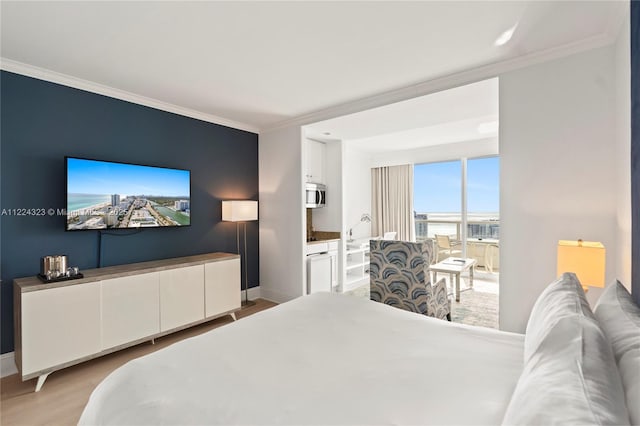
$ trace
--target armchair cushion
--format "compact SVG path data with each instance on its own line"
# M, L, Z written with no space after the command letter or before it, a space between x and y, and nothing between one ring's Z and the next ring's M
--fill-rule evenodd
M450 313L450 302L447 297L446 286L443 279L433 289L427 278L428 276L427 270L434 257L433 243L429 241L425 243L416 243L400 241L372 240L370 248L370 296L371 300L387 304L402 309L443 319Z
M444 278L442 278L432 287L429 281L427 285L432 291L431 297L428 300L428 306L427 315L433 317L441 319L450 319L451 307L451 301L448 297L448 292L446 282Z

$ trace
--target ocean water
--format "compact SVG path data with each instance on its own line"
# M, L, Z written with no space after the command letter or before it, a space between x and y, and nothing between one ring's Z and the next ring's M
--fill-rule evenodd
M428 223L428 237L433 238L436 234L441 235L447 235L455 237L457 233L457 228L456 224L444 223Z
M101 203L110 202L111 198L110 195L98 194L83 194L69 193L67 200L67 211L70 212L76 210L87 208Z

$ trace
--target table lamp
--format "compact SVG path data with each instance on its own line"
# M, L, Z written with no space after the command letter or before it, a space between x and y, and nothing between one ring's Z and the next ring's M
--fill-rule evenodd
M246 221L258 220L258 202L250 200L230 200L228 201L222 201L222 220L227 221L236 222L237 252L240 255L239 236L239 224L243 222L244 242L244 281L243 290L246 296L242 302L242 306L249 306L256 303L248 300L248 262L247 264Z
M572 272L576 274L586 292L588 287L599 287L601 288L605 286L605 258L606 250L602 243L598 242L583 241L579 239L578 241L566 240L561 240L558 242L557 259L557 274L558 276L565 272Z
M353 229L361 223L371 223L372 220L370 215L368 213L364 213L361 217L359 222L358 222L349 229L348 233L349 237L348 242L353 242L352 233Z

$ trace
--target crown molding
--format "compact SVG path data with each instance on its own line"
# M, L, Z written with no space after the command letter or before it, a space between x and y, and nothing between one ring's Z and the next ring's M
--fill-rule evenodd
M265 126L260 129L260 134L292 126L302 126L391 104L495 77L505 73L609 45L615 42L617 34L607 31L598 35L578 41L506 60L500 61L439 77L409 86L375 95L358 100L348 102L279 122L269 126Z
M82 90L141 105L195 119L249 132L258 133L259 127L194 110L122 90L50 70L23 63L2 57L0 57L0 69L10 72Z
M626 16L622 6L619 13L611 19L606 31L596 36L560 46L501 61L496 62L428 80L423 82L337 105L298 116L269 125L259 127L190 109L75 77L1 57L0 58L0 69L11 72L126 101L200 120L254 133L264 133L292 126L308 124L383 106L498 76L504 73L609 45L615 42L621 26Z

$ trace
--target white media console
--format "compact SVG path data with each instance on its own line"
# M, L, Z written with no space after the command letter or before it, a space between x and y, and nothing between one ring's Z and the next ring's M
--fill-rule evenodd
M82 271L84 278L52 283L43 283L36 277L14 279L14 315L16 364L23 381L38 377L36 392L40 390L48 375L52 372L85 361L226 315L231 315L235 321L234 312L241 308L240 269L240 258L237 254L212 253L192 256L101 268Z

